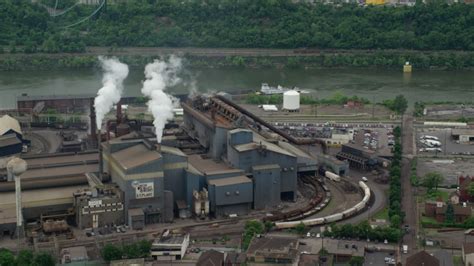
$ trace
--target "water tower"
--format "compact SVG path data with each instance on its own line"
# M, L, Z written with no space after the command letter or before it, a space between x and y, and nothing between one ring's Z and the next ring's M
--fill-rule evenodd
M22 228L23 222L21 202L21 188L20 175L27 170L27 163L23 159L17 158L12 158L7 164L8 177L11 182L13 178L15 182L15 190L16 206L17 228L17 232L18 238L23 232Z

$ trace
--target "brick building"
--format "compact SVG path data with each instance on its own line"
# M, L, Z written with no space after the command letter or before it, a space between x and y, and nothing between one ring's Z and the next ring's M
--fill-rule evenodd
M459 176L458 180L459 188L459 197L461 202L465 202L469 201L470 202L474 202L474 197L470 196L468 190L471 183L472 182L474 181L474 176L470 176L466 175L468 176Z
M440 201L425 202L425 216L435 218L439 223L445 222L447 206L444 202ZM471 207L464 207L460 205L453 205L454 215L454 219L456 223L463 223L466 219L470 217L472 213Z

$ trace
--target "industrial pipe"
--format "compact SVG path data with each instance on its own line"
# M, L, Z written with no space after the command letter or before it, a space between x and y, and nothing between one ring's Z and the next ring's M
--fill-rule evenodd
M297 139L293 137L285 132L275 127L269 123L238 105L221 95L217 95L213 96L219 99L225 103L231 106L243 114L249 117L258 123L268 128L279 135L286 139L291 143L296 145L300 145L311 144L317 143L321 145L325 154L326 150L326 144L323 140L315 138L316 139Z

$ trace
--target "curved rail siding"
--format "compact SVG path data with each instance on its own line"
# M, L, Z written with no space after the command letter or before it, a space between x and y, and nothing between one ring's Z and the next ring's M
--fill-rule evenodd
M287 222L276 222L275 227L279 229L291 228L295 227L301 223L308 226L320 225L334 222L342 220L353 215L366 207L369 201L371 195L370 188L363 182L359 180L359 185L364 192L364 196L362 200L354 206L342 212L323 217L319 218L310 219L302 220Z

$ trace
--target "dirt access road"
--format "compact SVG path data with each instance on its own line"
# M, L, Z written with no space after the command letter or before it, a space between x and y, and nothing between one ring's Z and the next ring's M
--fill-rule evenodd
M405 225L409 225L409 233L405 234L402 240L402 245L408 245L408 256L412 255L416 253L417 233L418 230L417 225L417 214L413 187L412 186L410 181L411 163L413 156L413 116L406 114L403 116L402 131L402 146L403 154L401 172L401 179L402 209L405 213ZM403 256L403 261L405 261L407 256Z

